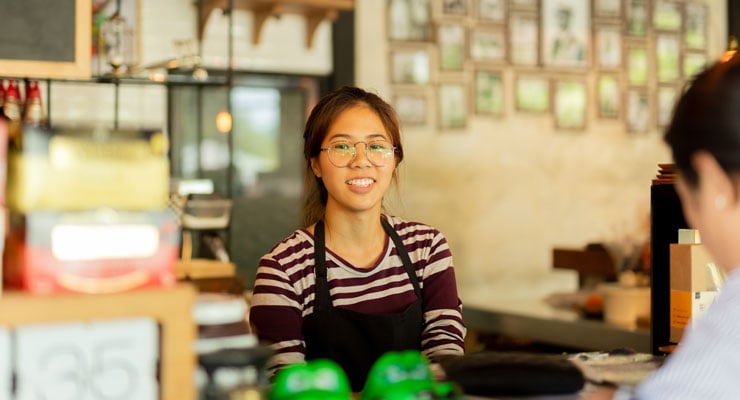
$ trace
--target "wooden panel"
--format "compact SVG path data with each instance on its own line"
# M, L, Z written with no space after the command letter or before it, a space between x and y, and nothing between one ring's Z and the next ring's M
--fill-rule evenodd
M152 289L105 295L66 294L50 296L37 296L15 291L4 292L0 300L0 325L12 328L26 324L62 322L81 322L108 319L136 317L151 317L159 322L161 337L160 355L161 359L160 385L161 399L166 400L194 400L196 396L193 379L197 358L194 350L197 328L192 319L192 310L196 292L191 285L181 284L172 289Z

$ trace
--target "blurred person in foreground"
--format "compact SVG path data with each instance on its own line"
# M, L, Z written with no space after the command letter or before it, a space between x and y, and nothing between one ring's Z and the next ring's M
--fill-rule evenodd
M716 400L740 398L740 300L740 56L736 55L729 60L716 63L698 75L676 105L672 121L665 135L665 140L670 147L677 170L676 189L681 200L684 215L690 226L700 231L702 242L716 263L726 273L726 280L714 302L702 316L692 321L675 351L669 355L663 365L634 388L621 387L614 390L600 389L584 395L588 399L628 399L651 400L711 399Z

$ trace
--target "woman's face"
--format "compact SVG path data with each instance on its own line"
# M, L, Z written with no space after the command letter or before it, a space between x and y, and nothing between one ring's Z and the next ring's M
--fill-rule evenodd
M328 151L321 151L317 157L311 159L311 164L314 174L322 179L328 193L326 209L327 214L334 212L358 212L373 211L380 212L384 195L390 185L396 165L395 154L388 157L382 166L373 165L367 157L367 142L385 143L389 147L393 146L390 136L376 113L365 105L360 104L349 108L339 114L330 127L321 145L324 149L340 141L355 145L355 156L346 167L336 166L330 161Z

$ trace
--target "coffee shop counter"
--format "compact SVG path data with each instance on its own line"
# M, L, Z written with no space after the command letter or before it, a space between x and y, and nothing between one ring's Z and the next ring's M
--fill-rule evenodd
M569 271L554 271L544 276L513 279L509 278L491 282L459 285L459 294L463 304L463 318L470 332L486 334L495 334L509 337L526 339L535 342L559 346L582 351L603 351L621 348L629 348L639 352L650 353L650 333L648 329L615 325L599 320L583 318L581 314L572 310L553 307L543 299L556 292L577 291L577 281L567 274L560 273Z

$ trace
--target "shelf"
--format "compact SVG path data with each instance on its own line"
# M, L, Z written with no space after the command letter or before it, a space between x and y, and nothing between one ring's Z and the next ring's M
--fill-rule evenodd
M306 47L312 48L314 34L320 23L325 20L334 21L337 17L339 11L354 9L354 0L232 0L234 9L251 11L254 15L253 30L253 44L259 44L263 27L268 18L288 13L301 14L306 18ZM198 25L198 36L201 41L205 25L213 9L220 9L226 12L229 7L229 0L203 0L203 7Z
M41 296L15 291L5 291L0 298L0 326L12 328L27 324L77 322L86 322L98 320L139 317L149 317L155 319L160 327L160 358L161 362L160 383L161 399L166 400L196 399L194 386L186 383L192 382L197 360L194 350L197 329L191 315L196 291L190 284L180 284L171 289L150 289L103 295L63 294L48 296Z

